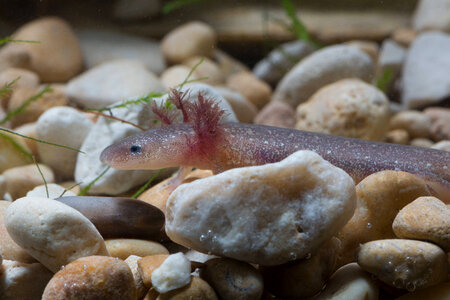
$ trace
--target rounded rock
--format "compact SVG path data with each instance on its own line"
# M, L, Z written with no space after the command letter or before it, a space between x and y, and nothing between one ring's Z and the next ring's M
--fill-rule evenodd
M397 114L391 118L390 123L390 129L403 129L407 131L412 138L426 138L430 137L430 131L432 123L430 118L425 114L421 112L412 110L404 111Z
M63 187L57 184L49 183L50 184L36 186L34 189L29 191L26 195L26 197L37 197L55 199L56 199L62 196L60 195L71 196L77 196L74 192L67 190Z
M35 300L41 300L42 295L47 284L54 274L51 272L40 263L25 263L5 259L0 266L0 298L3 300L16 300L20 299Z
M415 138L410 141L410 145L413 146L417 147L430 148L433 144L433 143L430 139L424 138Z
M50 281L45 289L42 299L47 300L93 299L104 300L135 300L136 294L136 289L131 271L127 264L121 260L110 257L100 256L89 256L75 260L56 273Z
M388 170L375 173L367 177L356 186L357 200L357 207L353 216L337 235L342 243L342 256L338 265L342 265L356 261L356 251L360 244L374 240L390 238L395 238L395 234L392 230L392 224L398 212L405 206L421 196L430 196L431 192L426 183L418 177L412 174L406 172L392 171Z
M266 83L258 78L250 72L246 71L242 71L228 77L226 82L227 86L239 92L249 101L253 104L259 109L265 106L270 100L272 96L272 88Z
M164 70L166 71L163 71L160 77L161 83L168 89L175 88L184 82L184 81L189 75L191 69L190 69L184 65L174 65ZM189 80L195 80L199 78L194 72L189 78L191 79Z
M135 238L150 239L159 236L160 231L164 223L164 214L158 208L143 201L130 198L82 196L68 196L59 198L57 200L79 211L93 223L104 238Z
M245 98L241 93L232 90L226 87L216 87L216 89L225 99L229 103L237 117L239 122L248 123L252 123L254 119L258 112L258 110L256 106Z
M396 236L400 238L430 241L438 245L447 252L450 252L450 207L435 197L420 197L409 204L402 208L402 209L397 215L392 225L393 230Z
M406 130L402 129L395 129L387 132L385 139L385 142L397 144L407 145L409 142L409 134Z
M109 239L105 241L106 247L108 251L112 257L117 257L124 260L131 255L141 256L141 257L160 254L169 254L169 251L162 245L156 242L144 240L132 239Z
M37 73L43 82L61 82L66 81L82 70L83 60L81 48L75 35L68 23L61 19L56 17L45 17L33 21L26 24L17 30L13 35L14 39L39 41L39 43L11 43L4 47L3 51L25 51L30 57L30 63L25 67Z
M189 284L191 279L191 265L189 260L180 252L168 256L158 268L154 269L151 274L151 278L152 286L160 293L166 293L173 290L181 288Z
M3 134L0 137L0 172L4 172L5 170L29 164L33 162L31 158L27 154L29 149L24 142L17 138L11 135Z
M326 85L345 78L358 78L367 81L371 80L374 75L374 65L371 59L367 54L355 47L346 45L336 45L327 47L315 52L302 60L289 72L283 78L278 85L273 96L273 101L283 101L295 108L313 95L317 90Z
M0 86L5 86L3 85L16 81L12 87L13 90L20 88L26 88L33 89L38 88L40 82L39 78L37 74L31 71L25 69L17 68L9 68L0 72Z
M33 197L25 197L15 201L7 208L5 216L5 224L9 234L14 240L18 244L23 248L31 255L53 272L57 272L61 267L78 258L90 255L108 255L104 242L98 231L89 220L76 210L62 203L52 199Z
M209 58L207 57L194 56L189 58L182 63L186 66L191 70L197 65L198 65L194 71L195 77L200 78L204 78L206 79L201 81L206 84L215 85L223 83L225 79L223 74L218 64ZM182 81L181 83L185 80Z
M200 277L204 280L209 283L211 287L215 290L219 297L224 300L245 299L252 299L257 300L261 299L263 292L263 278L259 271L249 264L231 259L221 258L216 258L207 261L204 268L201 269L200 273Z
M378 141L383 140L387 132L390 115L389 101L383 93L375 87L364 82L358 79L345 79L325 86L316 92L307 102L300 104L297 108L297 118L296 129L305 130L347 137Z
M211 26L201 22L190 22L176 28L167 34L163 39L161 43L161 50L164 57L168 63L173 64L181 63L187 59L196 56L202 56L211 57L216 46L217 40L216 34ZM186 41L186 37L189 37L189 42Z
M70 147L75 149L79 149L88 133L94 124L84 113L80 112L73 108L64 106L62 107L55 107L48 110L41 115L37 122L37 138L46 141ZM37 147L42 162L51 167L57 176L61 179L73 179L78 152L49 145L38 143Z
M130 255L125 261L129 267L132 273L137 293L137 299L139 300L144 299L145 295L147 294L149 289L144 285L143 280L139 272L138 267L138 261L143 258L138 256L132 255Z
M280 162L261 166L238 168L180 186L169 196L166 212L166 233L172 241L198 251L264 265L277 265L288 262L294 257L301 258L317 249L343 226L352 215L355 207L355 190L353 181L348 174L324 160L316 153L309 151L298 151ZM273 234L277 234L277 240L273 239Z
M424 114L428 116L431 120L432 124L430 131L431 132L431 136L435 141L446 140L450 140L450 109L446 108L436 107L432 107L424 110Z
M431 146L430 148L445 151L449 151L450 153L450 140L443 140Z
M280 127L285 128L294 128L296 123L295 114L295 110L291 106L286 103L279 101L271 101L260 111L254 119L255 124L263 125Z
M204 299L213 300L219 300L215 292L210 285L199 277L192 276L190 282L187 286L165 293L159 295L157 300L182 300L186 299L195 300L206 300Z
M365 270L374 275L379 279L388 285L401 289L405 289L412 291L434 285L446 281L449 269L445 252L437 246L430 243L410 240L390 240L388 239L369 242L361 246L358 255L358 264Z

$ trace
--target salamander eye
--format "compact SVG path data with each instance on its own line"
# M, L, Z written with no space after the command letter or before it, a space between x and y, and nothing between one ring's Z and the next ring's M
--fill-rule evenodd
M137 145L132 145L130 148L130 152L134 154L142 152L141 151L141 146Z

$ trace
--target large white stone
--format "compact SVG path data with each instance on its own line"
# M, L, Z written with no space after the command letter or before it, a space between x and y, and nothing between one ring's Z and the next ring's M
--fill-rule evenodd
M348 174L323 159L316 153L309 151L299 151L280 162L259 166L233 169L220 174L179 186L168 199L166 214L166 233L175 242L198 251L264 265L276 265L304 257L318 249L322 244L328 240L346 223L353 213L356 199L354 182Z
M327 47L315 52L303 59L286 74L277 86L273 96L273 100L278 101L283 101L295 108L299 104L305 101L320 88L325 85L346 78L358 78L368 82L374 77L374 66L371 58L363 51L353 46L345 45L335 45Z
M445 31L450 32L450 0L420 0L415 11L413 19L413 25L414 29L419 30L428 30L433 29Z
M143 63L133 60L122 59L120 60L108 61L91 69L69 81L66 90L66 94L74 101L83 107L94 108L102 108L117 102L127 100L144 96L152 92L158 93L163 92L165 88L156 76L145 67Z
M402 100L403 105L409 108L414 108L432 104L450 96L450 78L449 74L450 66L450 35L438 32L430 32L420 35L412 44L406 58L403 68L402 85L403 87Z

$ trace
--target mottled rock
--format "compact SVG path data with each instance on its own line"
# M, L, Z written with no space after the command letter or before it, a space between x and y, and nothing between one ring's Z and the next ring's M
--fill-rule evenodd
M272 94L272 90L270 86L266 83L258 78L250 72L243 71L232 75L228 78L226 82L227 86L241 93L242 95L259 109L263 107L270 101Z
M285 128L294 128L296 121L295 115L295 111L289 104L279 101L271 101L262 109L254 119L255 124L263 125L280 127Z
M150 239L158 237L161 229L164 223L164 215L159 209L142 201L130 198L108 197L95 197L81 196L69 197L68 195L57 200L79 211L93 223L104 238L135 238Z
M432 29L450 32L450 0L420 0L415 10L412 22L414 29L419 30L428 30Z
M79 149L90 130L93 126L93 122L84 113L80 112L73 108L69 107L55 107L48 110L40 116L37 122L37 138L46 141L70 147L75 149ZM44 144L38 143L37 147L42 162L51 167L55 174L60 179L73 179L78 152L71 150Z
M119 60L107 61L83 73L69 81L66 90L67 95L78 104L84 107L93 108L102 108L117 102L136 98L147 95L152 92L158 93L164 91L165 89L156 76L145 67L143 63L135 60L121 59Z
M356 186L357 200L356 210L353 216L337 235L342 242L342 256L338 265L343 265L355 261L357 248L363 243L378 239L395 238L395 234L392 230L392 224L397 214L403 207L421 196L425 196L432 195L425 182L416 176L410 173L394 171L381 171L368 176Z
M273 50L263 59L257 63L253 69L254 75L273 86L275 86L284 75L299 61L314 51L314 47L305 41L300 40L296 40L281 45Z
M161 43L161 50L164 57L169 64L181 63L188 58L195 56L202 56L211 57L216 46L217 38L213 28L207 24L196 21L184 24L176 28L167 34L163 39ZM186 41L186 37L189 37L189 42Z
M297 261L282 265L271 267L263 267L262 272L264 279L265 288L276 296L285 299L300 299L312 296L321 291L331 275L332 275L336 268L337 255L340 249L340 243L338 239L332 238L322 246L316 253L310 254L305 258Z
M394 232L397 237L405 239L412 239L430 241L438 245L447 252L450 252L450 207L446 206L445 203L434 197L420 197L401 209L394 220L392 227Z
M287 103L293 107L297 107L301 103L305 101L315 93L319 89L327 84L346 78L358 78L367 81L371 80L374 75L374 66L372 60L367 54L355 47L344 45L336 45L327 47L315 52L302 60L290 71L285 75L278 85L273 96L273 101L282 101Z
M83 51L86 67L89 69L95 66L103 63L107 61L122 59L131 59L139 61L155 74L159 74L166 68L164 60L161 53L159 42L147 38L145 39L140 37L114 31L109 31L86 29L77 33ZM122 3L128 2L123 0Z
M16 127L23 124L37 121L40 116L47 110L53 107L68 105L68 99L64 93L56 89L53 89L39 97L26 106L26 109L19 114L17 114L11 118L11 123L13 127ZM23 105L32 98L37 97L42 90L42 88L32 89L26 88L22 88L14 91L8 104L8 112L14 111Z
M20 299L33 300L40 300L47 284L54 274L51 272L40 263L26 263L9 260L4 260L0 268L2 268L2 272L0 272L0 294L2 300L16 300Z
M330 278L325 288L320 294L313 298L315 300L326 300L353 299L376 300L378 299L379 289L370 275L370 274L364 271L355 263L351 263L344 266L337 270Z
M407 131L409 135L413 138L426 138L430 137L430 131L432 122L430 118L425 114L419 111L411 110L407 110L399 113L393 116L390 121L390 129L403 129Z
M166 212L166 233L175 242L198 251L210 253L264 265L275 265L285 263L294 258L301 258L316 250L345 224L353 213L355 201L354 186L353 180L343 171L333 166L312 151L298 151L280 162L259 166L233 169L214 176L198 180L178 187L169 197ZM273 234L277 235L277 239L273 240Z
M55 274L46 287L42 298L43 300L86 299L135 300L136 294L136 289L131 271L127 264L121 260L110 257L100 256L89 256L80 258L70 263Z
M245 98L241 93L232 90L226 87L215 87L218 92L222 95L232 108L239 122L248 123L252 123L254 119L258 112L258 110L256 106Z
M12 202L0 200L0 254L4 260L9 260L27 264L36 262L36 260L31 256L22 248L12 239L7 231L5 224L4 219L5 212L7 208ZM1 263L0 268L1 270Z
M446 255L442 249L435 245L425 242L409 240L377 240L362 245L358 253L358 264L365 270L374 275L389 286L412 291L434 285L443 282L447 279L449 268Z
M412 44L406 57L402 72L402 88L403 86L402 101L403 105L408 108L413 108L420 107L437 103L450 95L450 76L447 75L450 68L450 51L445 50L450 48L450 35L438 32L429 32L420 35Z
M66 81L81 71L83 64L83 59L81 49L77 39L68 23L61 19L56 17L45 17L27 23L18 29L13 35L13 39L39 41L39 43L11 43L2 48L1 52L22 52L27 54L30 58L29 63L22 67L32 70L37 73L43 82L61 82Z
M91 255L108 255L104 242L102 238L92 223L80 213L72 208L55 200L45 198L31 197L25 197L17 200L8 206L5 215L5 224L8 232L17 244L18 244L45 266L52 271L56 272L64 265L80 257Z
M191 281L188 285L184 287L179 289L173 290L167 293L160 294L157 299L160 300L177 300L188 299L199 300L203 299L214 300L219 300L215 292L211 286L199 277L192 276Z
M158 243L153 241L134 239L107 239L105 242L108 251L112 257L117 257L124 260L131 255L136 255L141 257L160 254L169 254L169 251L162 245Z
M221 258L214 258L205 263L205 267L200 270L200 277L210 284L210 285L216 292L220 298L224 300L245 299L252 299L257 300L261 299L263 292L263 279L259 271L249 264L231 259Z
M25 196L28 191L39 185L44 184L44 179L41 177L44 177L47 183L53 183L55 180L54 175L51 169L43 164L39 164L40 172L35 163L23 166L16 167L6 170L2 173L6 181L7 185L6 191L10 194L13 199L16 199ZM42 176L40 173L41 170Z
M297 107L297 118L296 129L318 132L347 137L378 141L383 140L387 132L390 115L389 101L383 93L375 87L364 82L358 79L345 79L325 86L317 91L308 101L301 104Z

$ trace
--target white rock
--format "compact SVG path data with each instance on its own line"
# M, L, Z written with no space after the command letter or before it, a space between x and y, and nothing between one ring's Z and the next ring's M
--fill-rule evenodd
M273 50L262 60L257 63L253 69L254 75L272 85L276 85L281 78L298 62L305 57L313 52L314 48L309 44L300 40L285 43Z
M420 0L417 7L413 17L413 25L414 29L419 30L426 30L433 29L445 31L450 32L450 0Z
M57 184L51 183L50 184L37 186L32 190L27 192L26 197L36 197L54 199L59 198L64 192L64 196L76 196L76 195L73 191L67 190L63 187ZM47 189L48 191L48 198L47 195Z
M401 68L403 64L407 52L404 47L393 40L387 39L383 41L380 52L378 60L378 67L384 70L387 68L391 68L395 75Z
M47 284L54 274L39 263L33 263L29 264L10 260L4 260L2 265L0 266L3 270L0 273L0 299L5 300L16 300L20 299L35 300L40 300Z
M273 100L278 101L283 101L295 108L299 104L305 101L315 92L324 85L346 78L359 78L365 81L371 80L374 75L374 66L371 58L365 53L354 46L342 45L336 45L327 47L313 53L302 60L285 75L278 85L273 96Z
M77 33L83 51L86 67L89 69L104 62L119 59L130 59L137 60L144 64L148 69L156 74L160 74L166 67L165 62L161 54L159 42L149 39L145 39L140 37L117 32L97 30L84 30Z
M93 123L85 114L70 107L61 106L52 108L48 110L40 116L37 122L36 137L39 139L66 146L79 150L84 140L93 126ZM54 146L38 143L37 146L41 161L51 167L57 177L64 179L73 179L78 152Z
M100 234L93 224L84 216L76 210L58 201L46 198L34 197L25 197L17 200L9 205L5 213L5 225L9 234L13 240L46 267L53 272L57 272L62 266L78 258L93 255L108 255L104 241Z
M169 197L166 212L166 234L175 242L198 251L264 265L276 265L285 263L291 260L301 258L316 250L345 224L352 215L355 208L355 184L348 174L324 160L316 153L309 151L299 151L280 162L261 166L232 169L223 173L179 186Z
M152 284L159 293L165 293L187 285L190 283L191 266L190 262L184 255L180 252L175 254L168 256L160 266L152 272L151 276L151 280Z
M122 59L106 62L87 71L69 81L66 90L67 95L74 101L83 107L94 108L101 108L117 102L136 98L147 95L152 92L163 92L165 89L156 76L145 68L145 66L140 61Z
M159 0L117 0L113 6L113 16L118 19L125 20L135 20L146 19L154 16L159 13L161 9L161 5Z
M403 67L402 86L403 86L402 101L403 105L408 108L414 108L437 103L450 95L450 78L449 74L450 66L450 35L438 32L429 32L421 35L415 39L410 48Z

